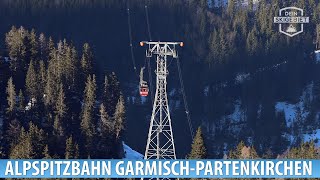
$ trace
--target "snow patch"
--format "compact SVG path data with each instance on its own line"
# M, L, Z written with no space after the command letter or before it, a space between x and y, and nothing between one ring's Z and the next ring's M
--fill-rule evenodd
M275 109L276 107L276 112L280 112L282 111L284 112L286 121L287 127L290 127L291 125L291 124L295 118L296 114L295 109L296 111L296 107L295 105L284 102L278 102L277 104L276 102Z
M10 62L10 58L8 57L4 57L4 61L7 63Z
M234 105L234 112L226 117L230 119L233 121L240 122L241 120L242 114L241 105L241 101L239 100L237 100Z
M262 104L259 104L259 107L257 113L257 118L260 118L261 116L262 108Z
M290 127L295 119L300 118L298 117L297 117L299 110L302 120L305 120L309 114L309 113L306 109L305 105L312 101L313 97L313 93L312 91L313 87L313 83L312 83L307 86L306 87L301 96L299 102L295 104L291 104L287 102L277 102L275 106L276 112L280 112L282 111L284 112L286 121L287 127Z
M235 79L235 83L238 84L240 84L244 82L245 81L250 79L250 73L238 73Z
M314 141L316 146L319 147L320 145L320 141L319 143L320 137L320 129L318 129L314 131L310 134L304 134L304 142Z
M227 143L223 143L223 151L224 155L227 155L228 151L228 144Z
M251 137L247 137L247 141L250 146L254 145L253 144L253 138Z
M123 148L125 156L124 159L143 159L144 156L138 152L134 150L123 142Z
M304 121L306 118L309 114L310 113L306 111L304 107L303 102L300 102L296 104L292 104L285 102L279 102L275 104L276 112L280 112L282 111L284 112L286 121L287 127L289 127L292 125L293 121L297 119L298 111L301 111L301 117Z
M25 106L25 111L27 111L31 110L32 107L34 107L37 101L36 98L31 98L26 107Z

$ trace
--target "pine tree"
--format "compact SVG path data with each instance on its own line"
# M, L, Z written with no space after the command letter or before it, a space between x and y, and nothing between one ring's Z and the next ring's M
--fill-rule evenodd
M14 119L9 123L8 128L6 132L6 136L8 140L9 143L10 141L10 145L11 147L16 145L17 143L18 145L20 135L21 135L22 130L23 130L21 125L19 121L16 119Z
M85 76L83 77L86 77L93 72L93 55L91 51L91 49L88 43L85 43L83 46L81 61L81 64L82 70Z
M94 118L94 108L96 96L96 90L97 86L96 84L95 75L91 76L90 74L87 79L86 85L84 93L84 103L82 108L81 117L81 127L82 133L83 133L86 140L86 148L89 156L91 152L93 147L93 143L94 137L96 133L95 131Z
M249 20L248 13L246 11L242 11L241 14L240 19L240 23L242 35L242 39L245 39L247 35L248 31L249 27L250 28L248 24Z
M231 18L233 18L235 13L235 8L236 8L234 0L228 0L228 3L227 12Z
M198 7L197 19L199 31L200 35L205 36L207 31L207 21L208 23L207 17L207 13L208 1L206 0L198 0L197 2L199 9Z
M116 106L116 109L114 114L115 124L115 132L117 140L120 136L122 132L125 128L125 111L124 100L122 95L120 95L120 97Z
M65 157L65 159L74 159L78 158L79 154L78 151L77 147L78 148L76 143L74 143L74 141L71 135L66 141Z
M111 134L114 130L114 123L109 116L107 112L103 103L100 106L100 128L102 133L101 134L105 136L107 136Z
M62 78L65 72L65 67L66 69L65 62L65 49L62 41L60 40L57 45L56 53L53 59L54 60L55 74L55 75L59 81L60 83L62 80Z
M253 54L254 56L258 48L258 40L254 30L253 30L250 32L249 33L247 40L247 46L246 44L248 54L252 56Z
M207 156L207 152L204 141L202 131L200 126L197 130L196 134L193 140L192 146L191 147L191 151L189 155L188 156L189 159L205 159Z
M253 0L248 0L248 3L249 11L253 11Z
M65 52L65 73L64 71L66 78L66 82L68 83L69 87L68 89L76 87L75 86L75 82L77 66L77 53L73 47L67 46Z
M93 116L95 99L96 99L96 86L95 75L92 76L92 79L90 74L87 79L86 85L84 93L84 106L83 104L81 127L83 132L88 136L93 136L94 132Z
M111 151L117 151L114 143L116 139L115 135L114 120L110 118L103 104L101 104L100 107L100 112L99 131L100 129L99 138L97 155L100 157L106 158L110 158Z
M39 42L38 45L40 60L46 60L47 58L47 52L48 54L47 50L48 46L47 48L47 41L45 36L42 32L39 36L38 41Z
M20 88L19 95L19 109L22 113L23 109L24 111L25 105L24 103L26 102L24 102L25 100L22 90Z
M26 132L22 126L21 131L19 139L17 144L11 147L9 155L9 158L14 159L39 159L43 157L43 153L45 149L45 144L46 140L45 135L43 130L38 128L37 126L30 122L29 125L29 130L27 131Z
M318 4L314 7L313 12L312 20L315 24L319 24L320 22L318 16L319 18L320 10L320 4Z
M107 85L108 91L105 92L109 94L106 94L106 101L105 103L106 109L109 115L113 115L115 111L115 108L117 104L121 94L120 85L116 75L113 71L109 76L108 78Z
M21 139L19 143L11 148L9 156L10 159L31 159L35 158L35 155L31 140L30 138L24 138L26 139Z
M316 149L314 142L304 142L306 143L301 143L300 146L290 149L290 151L288 153L286 158L291 159L313 159L317 158L318 155L317 151L317 147Z
M209 66L211 66L216 62L213 60L218 60L219 56L220 58L220 52L219 54L220 49L219 44L220 46L220 40L217 32L215 28L214 31L211 33L209 41L209 46L210 50L209 54L208 59Z
M39 63L38 82L39 80L38 87L39 95L43 96L43 95L45 92L46 80L46 76L47 76L45 64L43 60L42 59Z
M49 40L47 45L47 49L49 53L48 52L48 57L47 58L49 61L53 59L54 58L55 50L54 42L52 38L53 37L49 37Z
M46 135L43 129L41 129L37 126L31 122L29 124L29 130L27 134L27 137L31 139L31 141L35 155L36 158L42 158L42 154L44 150L47 140Z
M7 96L8 107L7 110L9 113L13 113L16 107L16 98L15 85L13 84L13 80L11 76L8 81L6 90Z
M79 145L76 143L75 144L75 153L74 157L75 159L79 159L80 157Z
M78 56L76 48L73 46L72 45L71 52L71 63L70 61L71 65L70 67L71 69L71 82L72 86L71 87L75 89L79 87L78 82L81 79L78 76L79 71L78 67L80 67L79 61L78 60Z
M53 105L55 97L56 97L56 83L54 73L51 71L53 71L53 67L49 66L48 69L46 79L46 83L44 91L44 102L47 107Z
M29 49L30 53L30 59L35 60L36 60L38 52L38 44L37 37L36 33L34 29L32 29L31 32L30 32L28 37L30 45Z
M249 158L251 159L255 159L259 158L259 156L254 147L252 145L250 148L250 154Z
M33 61L30 61L29 67L28 70L26 77L26 90L30 99L33 98L39 97L37 96L39 95L37 91L38 89L37 75L34 68Z
M106 105L111 102L110 87L108 77L109 76L105 75L104 82L103 94L102 96L103 100L102 101L104 105Z
M316 27L316 48L319 49L320 47L320 24L317 24Z
M67 107L65 103L65 94L63 89L63 85L61 83L60 86L57 100L56 101L55 108L56 114L57 114L59 118L64 118L65 115L67 111Z
M54 119L53 129L54 131L54 135L62 137L64 135L64 131L61 119L63 119L58 116L57 114Z
M242 141L237 145L236 149L229 152L229 159L237 159L241 158L242 154L242 151L245 146L244 142Z
M45 147L43 153L43 159L52 159L52 155L51 157L49 150L48 145L45 145Z
M15 29L17 28L13 26L10 31L6 34L6 38L5 39L7 48L9 52L9 55L11 59L10 63L10 67L13 72L17 72L23 70L24 70L25 60L26 51L26 47L24 43L24 40L28 33L23 27L18 28L20 29Z
M297 1L298 6L297 7L304 9L306 9L306 5L307 1L305 0L298 0L298 3Z
M222 62L228 58L228 44L225 37L226 37L225 34L225 32L223 28L221 28L219 32L220 47L219 60Z

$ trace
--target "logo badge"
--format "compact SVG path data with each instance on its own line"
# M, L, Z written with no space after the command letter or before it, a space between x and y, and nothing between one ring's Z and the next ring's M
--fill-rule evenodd
M279 29L280 33L282 33L290 37L296 36L297 35L303 32L304 28L304 24L309 23L309 17L304 17L304 10L296 7L287 7L279 10L279 17L274 17L274 23L279 24Z

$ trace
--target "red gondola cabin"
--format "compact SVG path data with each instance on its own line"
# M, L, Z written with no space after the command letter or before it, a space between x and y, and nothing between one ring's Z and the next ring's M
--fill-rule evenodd
M147 96L148 96L149 89L148 86L141 86L140 89L140 95L144 97Z

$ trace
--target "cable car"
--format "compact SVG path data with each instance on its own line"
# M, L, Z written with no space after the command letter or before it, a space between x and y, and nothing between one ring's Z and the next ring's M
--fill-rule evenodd
M148 96L149 88L147 82L143 80L143 72L144 68L145 67L141 68L140 75L140 88L139 86L140 94L143 98L144 97Z
M147 96L148 96L149 89L147 84L140 84L140 95L144 97Z

